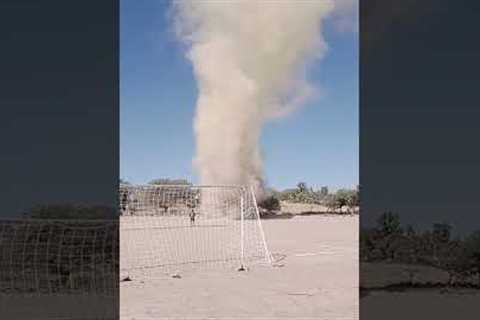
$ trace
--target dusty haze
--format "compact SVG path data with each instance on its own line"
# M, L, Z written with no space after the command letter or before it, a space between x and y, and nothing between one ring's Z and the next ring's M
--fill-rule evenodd
M322 22L334 9L334 1L325 0L321 1L235 1L230 2L212 1L180 1L173 4L174 19L177 35L188 47L187 56L193 66L199 93L197 100L194 128L197 149L194 164L202 184L212 185L243 185L247 184L262 185L263 177L261 149L259 142L263 125L271 119L284 117L315 95L315 91L306 78L307 64L313 60L322 58L327 48L322 33Z

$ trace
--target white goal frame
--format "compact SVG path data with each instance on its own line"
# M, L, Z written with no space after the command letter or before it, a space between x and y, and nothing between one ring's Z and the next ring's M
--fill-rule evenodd
M272 256L268 247L259 212L253 187L247 186L204 186L182 185L120 185L120 271L122 275L129 275L136 271L161 270L168 273L185 269L210 269L211 267L236 268L243 271L248 266L260 264L272 265ZM195 210L193 222L188 218Z

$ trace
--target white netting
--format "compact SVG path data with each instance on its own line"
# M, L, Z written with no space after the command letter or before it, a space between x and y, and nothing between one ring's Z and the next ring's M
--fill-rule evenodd
M0 306L10 317L28 317L23 313L37 305L35 319L46 319L74 314L72 310L81 306L85 307L84 319L98 318L100 312L104 318L114 317L116 312L114 305L118 295L118 221L88 220L83 221L34 219L17 219L13 220L0 220L0 301L5 304ZM105 304L95 306L96 302ZM54 314L50 313L54 309Z
M122 214L120 220L120 245L121 249L120 268L123 274L137 270L160 269L166 272L170 272L186 268L197 268L218 266L225 267L237 267L258 262L271 262L270 254L267 248L252 188L235 187L163 186L138 186L122 185L120 189L120 205Z

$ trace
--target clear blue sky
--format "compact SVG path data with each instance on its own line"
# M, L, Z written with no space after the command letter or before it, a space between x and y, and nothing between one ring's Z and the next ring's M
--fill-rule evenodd
M183 49L174 36L167 14L168 1L156 0L121 0L120 103L120 177L133 183L145 183L155 178L186 178L196 183L195 173L192 168L195 145L192 126L197 90L190 63L185 59ZM287 118L269 124L265 127L262 139L265 173L268 185L278 189L293 187L301 180L314 187L326 185L332 188L349 187L358 184L358 139L359 133L358 122L358 33L336 31L332 24L326 24L325 36L330 48L325 58L312 66L309 75L311 81L325 92L324 96L308 104Z

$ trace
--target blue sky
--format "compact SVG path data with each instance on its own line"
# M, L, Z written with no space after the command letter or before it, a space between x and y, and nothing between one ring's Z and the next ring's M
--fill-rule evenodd
M184 56L184 50L173 33L167 13L168 2L159 0L121 0L120 81L120 177L133 183L145 183L153 179L163 177L182 178L197 182L192 166L195 146L192 126L197 90L190 63ZM358 32L340 32L327 20L325 36L330 49L325 57L311 66L309 76L313 84L324 92L322 97L309 103L288 117L268 124L264 128L262 140L266 181L271 186L278 189L293 187L301 180L314 187L326 185L332 188L349 187L358 184L358 132Z

